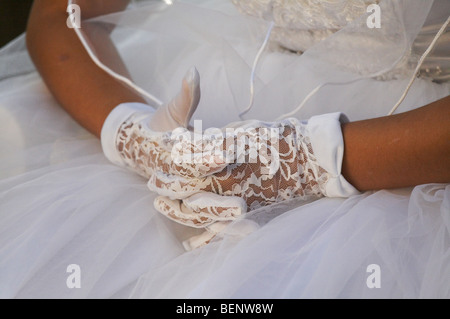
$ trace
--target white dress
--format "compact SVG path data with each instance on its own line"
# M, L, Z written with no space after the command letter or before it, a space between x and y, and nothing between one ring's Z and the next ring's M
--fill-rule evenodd
M0 298L346 298L450 298L450 184L431 184L405 189L368 192L348 198L324 198L310 202L291 201L255 210L233 224L220 236L204 247L190 252L184 252L182 241L198 231L173 223L155 211L152 203L157 194L149 192L142 178L107 161L102 152L100 142L77 124L54 101L29 60L24 45L24 37L20 37L0 51L0 238ZM244 16L230 1L207 0L169 5L153 1L138 3L124 12L101 16L87 23L114 23L117 27L112 36L120 51L135 83L165 102L177 92L182 75L194 64L202 78L202 101L193 119L202 119L204 127L220 127L237 120L249 102L249 80L253 61L265 37L271 18L267 14L261 18ZM279 41L279 34L288 30L278 24L256 70L254 105L244 118L273 119L295 110L315 88L319 88L294 115L300 118L341 110L352 120L386 115L405 89L414 68L410 65L424 50L415 40L428 15L428 10L410 11L401 21L410 27L406 32L389 39L378 46L354 51L353 64L347 66L349 46L336 46L357 30L362 32L354 36L358 48L365 48L362 33L377 32L373 29L361 29L351 23L337 26L339 30L325 29L330 35L302 49L303 55L291 52L297 49ZM449 95L449 83L437 83L422 75L414 83L398 112L413 109ZM80 288L68 288L68 265L80 266ZM393 43L399 44L381 59L373 59ZM298 25L290 34L293 39L304 33ZM432 2L422 1L418 8L430 10ZM417 52L405 53L404 47L414 44ZM338 54L328 54L329 49L340 50ZM94 37L82 28L95 45ZM414 20L420 27L408 23Z

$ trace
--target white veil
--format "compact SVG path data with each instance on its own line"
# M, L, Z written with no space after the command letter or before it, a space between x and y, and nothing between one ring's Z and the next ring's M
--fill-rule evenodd
M121 77L124 82L137 88L147 96L149 104L157 106L168 101L178 90L182 76L193 65L197 66L202 79L202 99L198 110L194 117L203 119L204 125L223 126L232 121L239 120L239 116L247 107L250 100L250 82L254 61L270 27L270 21L242 15L228 0L157 1L153 0L132 1L128 6L117 5L118 10L97 0L96 11L97 15L83 20L79 29L75 29L89 51L100 66ZM275 50L270 46L264 50L255 70L253 106L242 119L274 120L284 116L306 118L316 114L338 111L344 111L352 120L386 115L401 97L414 73L415 67L441 26L449 16L450 8L448 1L432 1L384 0L379 2L381 21L381 28L369 28L366 20L371 19L372 12L368 12L352 21L345 27L305 51L302 55ZM415 82L412 89L417 93L408 95L398 112L423 105L448 94L448 86L437 85L425 76ZM449 43L448 32L443 35L434 51L424 62L428 69L437 63L445 63L448 69ZM109 37L117 48L128 72L107 57L109 48L103 37ZM83 13L82 0L70 0L69 3L79 4Z

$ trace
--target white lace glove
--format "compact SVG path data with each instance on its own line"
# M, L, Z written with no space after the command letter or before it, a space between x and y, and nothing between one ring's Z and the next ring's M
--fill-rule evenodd
M181 127L187 128L191 118L197 107L200 98L199 77L197 70L193 67L183 79L181 92L168 104L156 110L149 105L138 103L126 103L119 105L110 113L103 126L101 134L101 142L105 156L112 162L120 166L125 167L149 179L162 173L168 176L188 178L202 176L222 170L227 163L216 163L209 161L207 165L185 162L175 163L172 159L172 151L176 142L171 138L173 129ZM191 226L204 225L205 217L198 215L193 215L186 212L183 219L177 221L185 220L185 224ZM245 204L241 198L236 198L240 210L235 215L241 214L241 206L245 208ZM223 207L228 201L215 194L204 195L222 199L220 203ZM234 204L226 215L233 215ZM168 212L160 210L167 216ZM219 225L212 229L220 229Z

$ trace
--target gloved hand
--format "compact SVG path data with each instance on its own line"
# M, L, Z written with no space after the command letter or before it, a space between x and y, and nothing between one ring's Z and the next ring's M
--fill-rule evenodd
M213 173L224 169L227 164L223 162L208 161L207 165L198 164L203 160L202 154L198 155L195 162L184 161L178 162L173 161L173 153L176 143L172 138L172 130L182 127L187 128L190 120L197 107L200 98L199 77L197 70L193 67L183 79L181 91L170 103L157 109L145 104L137 103L125 103L118 106L110 113L103 126L101 136L101 140L104 153L109 160L118 165L130 169L149 180L158 174L163 173L169 176L187 178L193 178ZM245 204L241 198L233 198L240 206L236 209L232 197L225 200L220 196L215 194L205 194L208 204L214 204L208 199L220 198L222 206L227 205L227 200L231 203L230 208L221 210L224 216L238 216L245 208ZM186 214L184 218L176 220L183 220L184 224L195 227L203 227L205 218L197 214L191 215ZM217 215L206 216L208 220L216 219ZM155 205L159 211L165 211L160 209L156 200ZM202 239L196 239L202 242L205 241L205 236L201 236ZM219 224L212 228L216 230L220 228Z

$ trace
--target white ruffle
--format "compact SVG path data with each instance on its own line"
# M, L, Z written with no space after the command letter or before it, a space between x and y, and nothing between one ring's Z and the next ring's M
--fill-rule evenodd
M314 116L308 120L307 128L314 153L317 159L318 165L326 170L330 176L325 185L321 188L324 195L328 197L350 197L348 196L359 194L359 191L348 182L341 174L342 164L344 153L344 143L341 126L341 123L348 122L347 117L341 113L331 113L329 114Z

